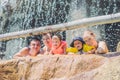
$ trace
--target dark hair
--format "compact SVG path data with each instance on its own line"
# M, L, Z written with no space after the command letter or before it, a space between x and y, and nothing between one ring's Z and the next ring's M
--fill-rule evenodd
M80 37L75 37L74 39L73 37L72 43L71 41L70 47L74 47L74 41L78 40L82 42L82 45L86 43L82 40L84 39Z
M57 36L60 40L61 41L62 40L62 36L59 34L55 34L52 36Z
M39 41L41 45L41 43L40 38L37 36L33 36L29 37L27 44L28 45L30 45L30 42L33 41Z
M48 34L49 34L51 38L52 36L51 35L53 34L49 33L43 33L42 36L42 37L47 35L48 37Z

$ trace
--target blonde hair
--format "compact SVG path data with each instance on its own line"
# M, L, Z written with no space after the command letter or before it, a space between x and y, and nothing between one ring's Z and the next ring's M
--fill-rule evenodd
M90 30L86 30L85 32L84 30L83 39L87 37L91 37L95 38L96 37L94 33Z

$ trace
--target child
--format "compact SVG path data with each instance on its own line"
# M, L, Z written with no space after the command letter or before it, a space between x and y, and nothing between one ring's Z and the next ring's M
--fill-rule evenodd
M83 54L83 50L82 52L84 42L82 38L80 37L75 37L70 45L70 48L66 48L68 49L66 50L68 54Z
M83 38L85 42L83 49L83 51L87 53L88 54L101 53L107 53L108 51L108 49L105 42L103 41L96 42L98 41L95 39L95 35L92 31L88 30L84 32Z
M67 45L65 41L63 41L61 35L57 34L55 34L52 38L52 48L50 54L66 54L66 51Z

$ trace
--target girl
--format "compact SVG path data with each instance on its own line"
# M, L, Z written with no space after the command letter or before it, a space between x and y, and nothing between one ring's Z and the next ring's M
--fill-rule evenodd
M63 41L61 35L57 34L55 34L52 38L52 48L50 54L66 54L66 51L67 45L65 41Z
M43 48L44 54L49 54L50 51L52 46L52 41L50 33L46 33L42 35L42 39L44 46Z

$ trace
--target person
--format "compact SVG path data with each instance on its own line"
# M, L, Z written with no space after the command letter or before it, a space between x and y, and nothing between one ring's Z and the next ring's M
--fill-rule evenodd
M43 48L44 54L49 54L50 51L52 46L52 41L51 34L50 33L46 33L42 35L42 39L44 46Z
M66 52L69 54L83 54L83 48L84 42L82 38L80 37L77 37L73 38L73 39L71 43L69 48L67 48Z
M66 54L67 43L66 42L62 40L62 38L60 34L54 34L52 38L52 47L50 53L51 54Z
M41 43L39 39L39 37L38 39L35 35L34 38L33 36L28 44L30 46L22 48L19 52L14 55L13 58L21 57L30 56L34 57L38 55L39 54L43 54L43 51L41 49Z
M118 42L116 50L118 52L120 52L120 42Z
M103 41L97 41L95 37L95 35L92 31L88 30L86 31L85 31L83 35L83 39L85 42L84 46L83 47L83 51L88 54L92 54L96 53L100 54L98 53L107 53L108 51L108 49L106 43Z

